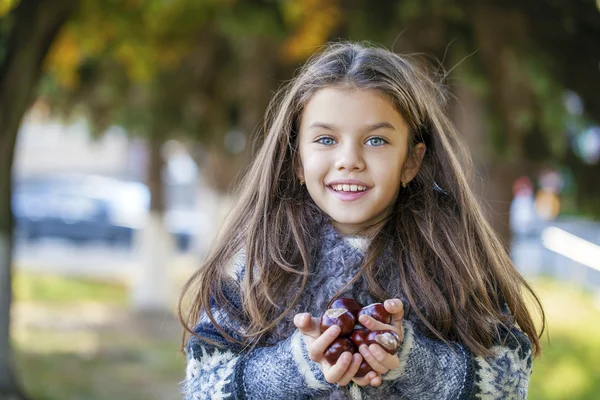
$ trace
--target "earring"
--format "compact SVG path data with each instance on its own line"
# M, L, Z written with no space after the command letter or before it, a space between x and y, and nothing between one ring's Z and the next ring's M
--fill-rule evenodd
M406 188L407 187L407 183L403 181L401 181L401 184L403 188Z
M300 185L303 186L304 186L305 182L303 178L301 178L300 181Z

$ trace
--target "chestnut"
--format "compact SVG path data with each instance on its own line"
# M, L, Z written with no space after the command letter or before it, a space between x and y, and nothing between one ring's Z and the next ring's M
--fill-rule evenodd
M340 336L345 336L351 333L354 328L356 321L356 317L350 312L346 309L342 308L332 308L325 311L325 312L321 318L320 325L321 332L323 332L332 326L336 325L341 328Z
M382 323L386 324L390 324L392 319L391 314L387 311L382 303L374 303L363 308L358 312L357 319L362 315L367 315Z
M356 347L359 348L362 343L367 344L367 338L368 336L371 331L370 331L366 329L355 329L351 334L349 337Z
M382 349L391 354L395 354L401 346L402 341L397 333L389 330L384 330L382 331L371 331L367 334L366 341L366 345L375 344L379 344L382 348Z
M349 311L356 317L359 311L363 308L362 304L355 300L350 298L338 298L331 303L328 308L343 308Z
M356 349L353 343L349 339L345 338L338 338L325 350L324 354L324 358L332 365L334 365L342 354L347 351L354 354Z
M359 377L357 378L363 377L373 370L366 360L363 360L356 374L355 373L355 377Z

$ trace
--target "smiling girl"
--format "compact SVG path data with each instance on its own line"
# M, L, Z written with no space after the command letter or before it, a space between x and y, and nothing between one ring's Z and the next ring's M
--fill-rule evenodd
M466 153L444 111L444 95L440 87L409 59L379 48L350 43L333 44L311 59L300 72L274 99L267 115L266 138L241 186L238 201L202 267L185 286L179 306L181 320L188 334L182 339L189 363L183 389L186 399L489 399L526 398L533 357L541 353L538 333L523 297L523 290L535 295L514 267L503 245L485 220L469 186L465 171ZM351 297L366 305L381 301L392 318L388 325L364 315L358 321L370 330L392 330L403 341L398 351L390 355L377 344L362 345L354 355L347 351L332 365L323 354L341 332L336 325L321 333L318 318L335 297ZM364 376L356 377L363 361L373 370ZM545 327L544 315L538 300L542 321L541 332Z

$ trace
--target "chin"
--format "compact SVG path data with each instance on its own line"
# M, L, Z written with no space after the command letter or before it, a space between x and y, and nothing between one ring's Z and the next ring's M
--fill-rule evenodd
M337 216L334 214L330 214L331 218L337 223L340 224L349 225L362 226L367 223L368 223L369 219L367 218L357 218L355 217L351 218L347 217Z

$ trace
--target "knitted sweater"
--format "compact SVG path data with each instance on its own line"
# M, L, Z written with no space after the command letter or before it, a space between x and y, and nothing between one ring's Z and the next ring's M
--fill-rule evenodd
M403 320L404 340L398 352L401 366L383 375L383 383L378 387L360 387L352 383L344 387L326 382L319 364L310 360L302 335L293 324L294 314L308 312L313 316L321 316L332 296L357 274L365 249L364 242L341 237L330 224L324 224L321 231L321 244L311 268L311 277L300 301L276 328L268 346L254 348L250 351L226 341L204 315L194 331L201 336L207 337L225 346L218 348L192 337L186 347L188 362L185 381L181 385L186 400L227 399L258 399L262 400L281 399L386 399L451 400L462 399L525 399L532 367L532 348L529 338L517 328L512 328L503 347L500 343L491 348L495 356L486 358L476 356L463 344L454 341L451 347L443 342L426 336L422 333L415 313ZM366 292L366 284L361 278L343 296L355 298L364 305L375 302ZM390 271L388 292L400 297L399 276ZM242 261L237 268L238 279L244 270ZM220 319L218 310L214 309L216 317Z

